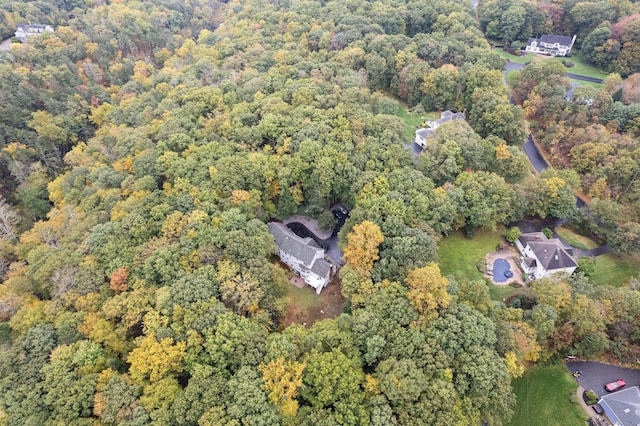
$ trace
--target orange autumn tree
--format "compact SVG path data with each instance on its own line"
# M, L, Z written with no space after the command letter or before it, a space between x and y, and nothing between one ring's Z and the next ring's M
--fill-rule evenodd
M129 270L125 267L120 267L111 274L110 281L110 287L116 294L121 293L127 291L128 287L127 282L129 275Z

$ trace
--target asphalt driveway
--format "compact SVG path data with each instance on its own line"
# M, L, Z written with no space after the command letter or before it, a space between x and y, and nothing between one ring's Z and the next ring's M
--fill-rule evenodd
M580 385L586 390L592 390L600 396L607 394L604 385L615 380L621 379L626 382L627 387L640 385L640 370L621 367L604 363L592 362L573 361L564 363L571 373L579 370L582 374L577 380Z

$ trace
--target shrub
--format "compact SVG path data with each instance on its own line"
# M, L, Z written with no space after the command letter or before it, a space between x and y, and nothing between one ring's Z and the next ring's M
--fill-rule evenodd
M576 65L572 62L565 59L564 58L561 62L565 67L570 68L575 66Z
M578 272L582 272L585 276L589 277L593 276L592 275L595 271L595 259L585 257L581 257L578 261Z
M541 231L548 239L552 238L553 234L552 230L548 228L544 227Z
M504 234L505 239L510 243L513 243L521 236L521 232L518 227L514 226L506 230Z
M521 288L522 286L522 284L516 282L512 282L508 284L510 287L515 288Z
M479 272L484 274L485 272L486 274L486 263L484 259L482 259L477 262L476 266Z
M596 404L599 398L597 394L593 391L589 390L584 392L584 398L585 402L589 405L593 405Z
M569 398L571 402L572 403L578 405L579 403L579 398L577 394L575 393L571 393Z

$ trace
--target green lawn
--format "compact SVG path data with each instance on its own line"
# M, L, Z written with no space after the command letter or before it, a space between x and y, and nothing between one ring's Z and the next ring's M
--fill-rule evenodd
M570 402L570 394L574 393L578 386L562 362L548 366L536 365L528 369L522 378L513 380L512 385L518 401L514 413L510 426L584 426L588 417L580 405Z
M447 237L440 240L438 253L439 257L439 265L443 275L450 275L459 281L463 281L484 280L483 274L478 271L477 267L478 261L484 261L485 254L495 251L497 246L501 240L501 232L482 229L478 231L474 237L470 239L464 236L461 232L457 232ZM506 286L496 286L492 284L489 287L492 300L496 300L501 301L505 298L521 290Z
M573 247L584 250L596 249L599 245L589 238L576 233L572 230L568 228L564 227L556 227L555 231L559 236L563 240Z
M552 60L560 62L563 60L571 62L575 65L572 67L566 67L566 72L574 74L586 76L603 79L608 75L604 73L601 70L587 62L580 52L574 52L572 57L566 58L554 58L550 59Z
M396 113L398 117L402 118L406 125L407 129L407 136L412 142L415 138L415 131L419 128L421 124L427 121L438 119L440 117L439 113L435 112L431 112L419 114L414 113L409 111L407 105L401 102L398 107L397 113Z
M513 62L523 64L529 62L535 62L545 60L550 60L560 62L564 59L574 64L574 67L565 67L566 72L574 74L586 76L603 79L608 75L586 61L580 52L575 52L571 58L560 58L548 57L532 54L528 54L524 56L514 56L500 49L495 49L496 52L505 59ZM599 87L602 85L598 83L590 83L579 80L572 80L582 84L591 85L595 87Z
M640 256L636 255L619 255L608 254L596 257L595 271L591 278L596 285L609 285L619 287L626 286L631 278L636 277L640 274Z
M529 62L533 62L538 61L543 59L536 55L529 54L522 56L516 56L509 53L499 48L493 50L495 50L500 56L509 61L522 64Z

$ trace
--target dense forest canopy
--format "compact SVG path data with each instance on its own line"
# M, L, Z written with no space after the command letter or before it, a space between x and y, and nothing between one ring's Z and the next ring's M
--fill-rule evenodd
M486 41L482 4L480 23L468 2L432 0L390 1L327 1L125 2L0 3L0 30L9 37L18 21L55 24L55 32L18 44L0 55L0 138L2 183L0 205L0 340L0 420L7 424L80 424L277 425L504 424L510 420L515 399L509 382L529 363L570 353L590 357L609 350L622 360L636 359L639 293L630 289L594 288L586 274L534 283L532 299L519 299L517 307L491 301L485 281L459 282L443 276L436 262L438 239L460 229L468 235L531 215L589 220L576 208L574 191L601 189L592 212L612 246L637 248L640 240L635 179L637 160L633 105L613 103L615 81L596 93L599 107L589 109L558 97L567 81L544 66L524 70L516 88L525 107L511 105L501 72L506 63ZM265 222L301 213L331 222L326 209L338 199L351 210L340 236L346 264L341 272L341 290L348 303L340 316L309 325L285 324L287 273L272 255L275 246ZM566 151L574 170L550 170L533 177L520 147L526 135L525 115L539 133L552 127L533 123L589 123ZM421 111L464 110L468 119L443 124L416 158L405 147L408 129L397 113L400 101ZM593 175L601 157L613 163L610 176ZM614 108L625 109L626 122L607 120ZM581 153L594 148L595 163ZM545 86L533 74L548 76ZM612 151L599 157L598 148Z

